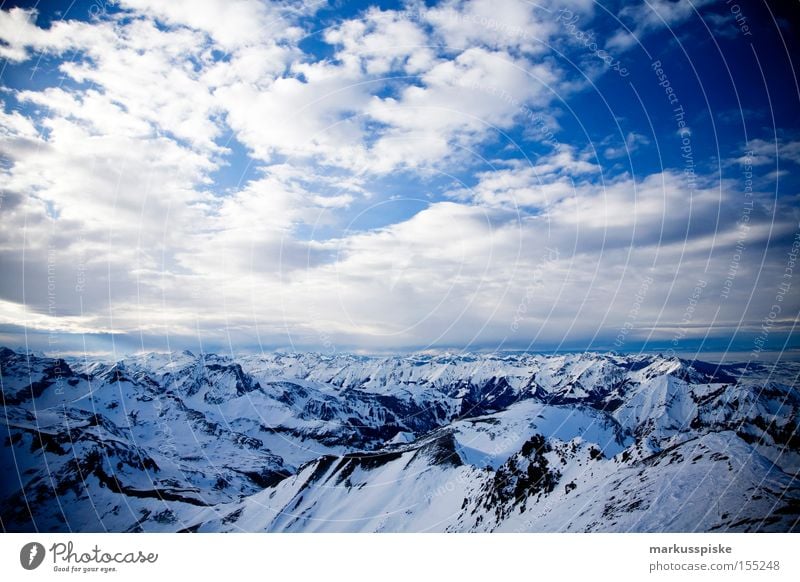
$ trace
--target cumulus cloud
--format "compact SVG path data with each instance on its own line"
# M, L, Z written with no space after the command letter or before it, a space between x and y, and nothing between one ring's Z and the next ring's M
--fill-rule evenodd
M296 38L302 31L294 26L294 17L309 10L314 4L300 2L272 3L250 0L180 0L166 3L155 0L121 0L121 5L152 17L172 26L185 27L206 33L220 49L231 51L246 46L265 44L271 40Z
M528 125L535 113L550 132L559 131L557 104L582 89L544 50L557 31L554 13L530 3L447 0L434 6L411 2L404 11L370 8L315 35L325 48L321 56L303 47L312 8L299 3L246 0L168 3L124 0L117 11L86 22L66 19L42 28L34 10L0 10L0 55L18 66L44 54L56 61L59 75L3 88L0 116L0 169L4 186L0 248L4 276L0 282L0 325L70 334L197 338L252 344L314 346L331 343L359 349L575 341L615 335L644 276L656 279L639 316L653 335L672 332L695 278L721 281L740 238L742 210L735 182L701 175L691 197L681 171L663 169L636 176L607 170L603 165L649 143L634 130L594 148L556 142L544 153L510 156L495 140L540 141ZM790 236L794 224L787 217L771 223L775 203L789 217L788 207L757 194L748 219L748 251L766 254L768 238ZM735 288L745 294L760 284L757 272L741 267ZM769 142L752 140L754 167L772 161ZM731 301L721 306L719 322L751 317ZM656 7L657 17L676 23L686 15L672 7ZM781 158L798 163L795 141L778 145ZM578 13L591 14L591 2L564 3ZM377 225L360 226L359 217L378 215ZM643 31L657 26L652 16L641 16ZM412 213L402 203L408 197L419 203Z

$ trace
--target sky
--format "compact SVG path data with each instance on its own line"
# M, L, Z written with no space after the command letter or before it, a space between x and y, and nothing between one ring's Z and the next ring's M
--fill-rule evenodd
M215 351L302 350L367 353L450 350L742 352L755 360L770 351L797 350L800 226L800 103L798 26L789 2L695 0L593 1L458 0L401 2L217 0L78 0L58 2L2 2L0 27L0 344L56 353L122 353L184 349Z

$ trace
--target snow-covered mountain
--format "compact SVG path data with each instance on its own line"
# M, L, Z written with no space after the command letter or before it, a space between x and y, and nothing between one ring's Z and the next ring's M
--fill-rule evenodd
M55 358L0 348L2 381L0 525L9 531L795 531L800 517L799 364L717 365L649 355L586 354L551 356L509 354L419 355L386 358L279 353L235 358L189 352L135 356L114 363Z

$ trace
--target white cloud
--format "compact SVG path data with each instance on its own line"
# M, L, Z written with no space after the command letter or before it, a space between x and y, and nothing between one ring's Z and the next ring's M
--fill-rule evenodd
M207 33L222 50L234 50L243 46L264 44L272 40L291 38L296 38L299 33L290 17L303 10L306 4L298 1L294 7L291 3L284 4L254 0L173 0L169 2L163 2L156 0L120 0L123 6L158 19L169 25L183 26ZM306 6L313 6L312 2Z
M641 134L634 132L628 132L624 140L624 146L613 145L616 141L609 140L605 141L601 145L607 144L602 154L608 159L617 159L624 158L629 156L638 150L640 146L645 146L650 144L650 139Z
M550 67L543 64L535 64L500 51L491 51L480 48L469 48L453 59L438 63L420 78L420 84L411 85L402 90L398 97L373 98L368 105L367 114L389 127L373 147L378 156L378 170L387 171L399 166L417 167L459 153L458 148L466 148L496 134L497 129L507 129L528 109L542 107L552 99L557 89L559 75Z
M478 182L474 187L458 189L449 193L454 198L471 200L483 206L511 209L530 208L547 211L557 204L568 198L577 196L576 180L584 180L588 177L596 178L600 175L601 167L592 162L588 154L576 155L573 147L562 146L559 151L538 159L532 164L526 164L519 161L503 164L511 167L484 172L477 174Z
M430 44L428 36L418 23L409 19L407 13L395 11L382 11L376 8L371 8L359 19L349 20L325 32L325 40L330 44L340 47L335 56L349 68L360 67L367 75L383 75L399 70L412 74L428 70L436 59L435 53Z
M343 345L374 348L501 341L509 336L558 340L566 335L586 338L623 320L642 277L655 265L662 270L641 318L674 322L684 308L684 283L702 275L719 281L736 240L742 201L731 194L733 185L702 178L690 200L680 173L667 171L641 177L605 174L596 155L562 143L527 165L518 161L480 160L481 146L540 111L548 127L555 126L554 99L567 98L575 88L541 48L554 32L554 14L527 2L450 1L433 8L412 4L406 12L370 10L323 33L333 52L323 59L301 51L295 16L306 10L298 5L251 2L162 3L126 0L124 16L89 22L63 21L43 30L31 10L0 11L0 52L17 63L43 52L75 56L59 66L70 82L59 87L7 89L20 110L0 110L0 149L5 193L0 208L6 228L0 237L3 268L22 275L0 280L0 317L3 323L80 333L109 331L223 338L232 333L268 343L285 343L287 328L298 342L313 346L326 336ZM481 163L471 188L450 188L447 200L423 190L413 195L430 203L412 216L402 208L380 228L344 230L355 215L392 200L370 181L380 178L403 185L403 171L467 173ZM249 149L252 167L242 188L216 182L227 158L229 136ZM749 244L759 252L769 234L769 215L757 195ZM648 143L645 137L630 131L623 146L602 143L601 154L612 159ZM58 277L57 314L47 313L46 280L51 263ZM771 143L753 140L754 166L768 163ZM757 283L758 273L743 267L736 287L744 294ZM779 144L781 159L800 163L796 141ZM780 217L771 232L786 234L791 222ZM517 333L509 330L522 305L526 308ZM728 321L736 316L733 300L721 312ZM663 16L674 23L684 17L676 10ZM545 256L547 248L559 251L556 260ZM723 258L709 265L709 252Z
M49 29L40 28L35 24L38 13L35 9L25 9L16 7L6 11L0 9L0 41L0 57L8 59L13 62L22 62L30 57L30 49L47 53L59 53L79 46L83 46L93 41L101 41L113 35L109 24L97 25L72 21L55 21Z
M760 139L754 139L749 142L744 149L744 154L730 161L732 161L741 165L758 166L763 166L780 164L782 167L786 162L800 165L800 141L777 139L771 141Z
M544 52L551 37L557 28L553 7L544 8L533 3L520 0L510 0L500 3L489 0L475 0L471 1L453 0L441 3L422 12L421 17L433 26L435 37L442 40L448 48L463 50L470 47L479 46L505 51L512 50L530 54ZM560 6L570 6L570 3L561 2Z
M630 31L623 29L619 30L607 43L608 49L624 50L632 47L646 35L658 29L677 27L689 19L704 6L710 4L714 0L646 0L640 4L624 6L620 11L620 19L630 24Z
M344 166L356 165L351 160L364 160L364 139L361 119L358 113L370 99L369 88L360 82L360 75L326 63L297 66L298 71L303 73L305 80L289 77L277 78L268 88L260 89L247 83L240 83L217 89L216 94L226 112L227 120L241 142L251 148L255 157L267 161L273 161L276 155L308 157L318 156L328 163Z
M682 189L680 174L654 174L638 183L624 178L604 187L579 184L575 193L556 202L546 214L528 217L510 214L502 208L460 203L435 203L409 220L374 232L361 233L327 243L326 249L337 251L338 261L312 266L285 280L281 288L282 306L287 321L304 323L291 329L307 341L322 333L349 344L400 347L416 344L421 336L428 341L462 345L479 333L483 341L499 342L510 335L509 327L522 302L526 309L519 323L518 337L556 342L566 337L583 337L602 332L603 325L621 325L644 276L656 279L639 317L665 338L670 334L658 324L679 320L696 279L704 278L712 288L697 311L697 322L709 322L719 302L719 292L739 237L735 191L710 188L697 192L690 202L674 194ZM770 234L769 215L762 208L753 214L753 226L747 242L756 260ZM758 271L742 264L735 287L745 295L756 283ZM731 301L722 303L719 319L727 322L742 316L740 306ZM504 170L497 177L484 176L484 189L493 184L503 191L513 177ZM772 236L791 232L791 223L773 224ZM558 259L547 258L546 249L558 250ZM723 209L718 224L713 224L721 204ZM718 260L707 263L710 251Z

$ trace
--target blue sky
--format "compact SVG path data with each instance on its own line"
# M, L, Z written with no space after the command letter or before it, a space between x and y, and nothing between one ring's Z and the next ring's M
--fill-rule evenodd
M736 351L759 357L761 350L796 349L797 279L792 262L799 241L798 168L800 161L800 88L797 77L797 21L773 4L695 1L615 2L562 1L321 2L94 0L82 2L4 2L0 14L0 155L3 181L0 304L0 343L67 353L195 348L217 350L300 349L377 352L435 349L619 350Z

